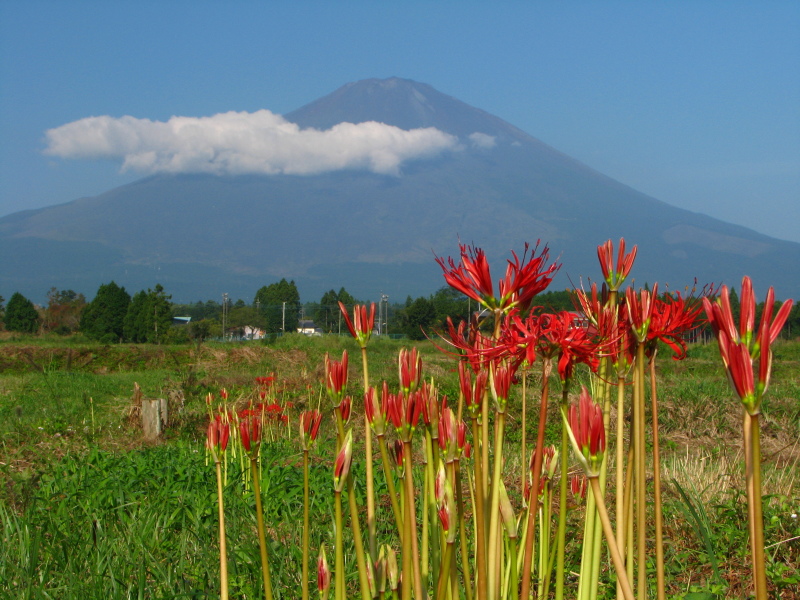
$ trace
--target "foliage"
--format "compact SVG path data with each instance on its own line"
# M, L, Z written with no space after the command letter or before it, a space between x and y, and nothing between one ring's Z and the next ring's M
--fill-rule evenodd
M171 310L170 295L166 294L162 286L158 283L153 290L149 288L147 292L141 291L134 295L124 320L124 335L126 340L135 343L158 343L164 340L170 329L172 319Z
M33 303L17 291L10 298L5 311L5 327L9 331L28 333L35 333L39 327L40 319L37 311Z
M48 305L44 312L44 330L62 334L68 334L77 330L80 324L81 313L87 303L84 296L72 290L58 290L53 286L48 293Z
M130 295L113 281L108 284L102 284L99 288L94 299L86 305L81 315L80 326L81 331L89 338L107 343L121 342L124 338L124 322L131 300Z
M299 292L294 281L288 281L282 278L279 282L264 286L257 291L254 301L263 317L266 331L271 333L296 331L298 325L301 306Z
M350 310L354 304L358 303L356 299L342 287L338 293L332 289L324 293L319 303L312 314L316 326L329 333L335 330L340 333L341 327L341 312L339 308L339 302L343 303Z

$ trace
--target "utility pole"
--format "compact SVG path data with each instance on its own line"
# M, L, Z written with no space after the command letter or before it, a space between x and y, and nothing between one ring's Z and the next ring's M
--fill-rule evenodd
M225 341L226 325L227 304L228 298L228 294L223 292L222 299L223 297L222 316L222 338L223 342Z
M286 301L283 301L282 306L282 332L285 333L285 309Z
M388 302L389 296L386 294L381 294L381 303L384 306L383 311L383 320L379 322L379 330L383 333L388 333Z

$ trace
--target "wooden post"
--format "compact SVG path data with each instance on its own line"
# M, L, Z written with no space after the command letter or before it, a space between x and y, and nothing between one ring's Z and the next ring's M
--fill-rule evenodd
M145 439L150 440L156 440L162 433L168 421L167 399L162 398L157 399L143 399L141 411L142 419L142 426Z

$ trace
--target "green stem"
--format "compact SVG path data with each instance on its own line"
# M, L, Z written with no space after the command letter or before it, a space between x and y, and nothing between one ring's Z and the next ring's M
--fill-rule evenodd
M559 498L559 511L557 529L555 598L559 600L563 600L564 594L566 524L567 514L567 498L569 443L566 427L567 421L566 417L567 405L563 398L559 408L562 414L561 433L560 463Z
M424 599L422 584L418 543L416 533L417 529L413 482L412 446L411 441L403 441L405 466L404 473L404 483L406 498L404 525L405 535L404 543L403 574L403 580L407 578L409 570L413 573L413 580L415 597L420 600ZM406 548L410 549L410 553L405 557ZM406 571L407 561L410 568ZM406 542L410 542L407 547Z
M341 492L336 491L335 494L335 600L345 600L345 581L344 568L343 545L343 533L342 529L343 523L342 511Z
M757 413L750 416L751 420L751 441L752 467L753 511L754 553L753 560L757 600L764 600L768 599L765 563L763 526L761 467L760 432L760 415Z
M651 407L653 450L654 511L655 523L655 545L657 580L657 600L666 600L665 583L664 560L662 507L660 465L660 450L658 430L657 393L655 361L656 352L654 349L650 362Z
M616 459L616 468L615 475L616 491L615 495L617 528L616 532L617 536L617 544L621 551L625 548L625 481L624 458L624 397L625 393L624 378L618 376L617 385L617 430L615 443ZM622 596L621 584L617 583L617 594L618 598Z
M374 488L373 450L372 445L372 431L365 412L364 416L365 422L365 454L367 513L367 520L370 558L373 564L377 561L378 556ZM366 394L369 389L369 372L366 345L361 350L364 385L364 393Z
M497 563L500 550L499 545L502 529L498 526L499 512L499 493L502 465L502 453L505 418L505 412L497 412L497 428L493 466L493 473L491 485L491 493L490 509L488 559L490 566ZM490 600L496 597L498 569L492 568L488 572L488 596Z
M636 407L635 419L636 431L636 520L637 542L637 588L640 598L645 598L647 594L646 547L646 483L645 444L645 415L644 382L645 348L644 343L638 343L637 348L635 379Z
M371 593L367 570L366 558L364 548L359 519L359 511L356 501L352 473L348 478L347 486L351 528L355 547L362 598L364 600L371 600Z
M447 595L450 570L450 564L452 557L454 544L449 542L446 544L444 553L442 559L442 563L437 583L437 589L436 600L446 600Z
M471 418L473 439L476 445L476 455L473 462L474 468L475 518L476 544L476 560L477 578L475 596L482 599L486 597L486 561L485 514L484 505L482 464L480 446L481 446L480 429L477 416Z
M620 580L623 593L624 600L634 600L634 596L631 587L619 549L616 544L615 537L607 512L597 476L589 478L596 503L598 514L604 531L618 579Z
M543 459L543 450L547 416L547 409L549 390L549 377L552 365L551 359L544 357L543 362L542 390L540 402L539 421L533 471L530 515L528 519L526 535L520 595L523 600L527 600L530 594L531 575L536 519L538 507L533 505L538 503L538 491Z
M397 492L394 481L393 472L388 454L387 444L384 436L378 436L378 442L385 476L391 504L398 532L398 536L402 539L403 533L403 513L399 504Z
M272 600L273 597L267 551L260 485L260 480L258 476L257 456L251 456L250 459L251 472L253 481L253 487L256 503L256 513L262 571L262 577L264 588L264 594L265 600ZM302 590L306 590L307 572L307 549L306 547L307 541L306 537L307 533L307 527L304 531L304 558L305 576ZM305 457L307 461L307 452Z
M215 457L218 498L218 515L220 527L220 579L221 591L220 596L221 600L228 600L228 579L227 556L225 528L224 508L223 497L223 485L221 465L220 460Z
M454 472L455 490L459 524L459 529L464 588L467 600L473 600L473 583L471 579L469 560L469 555L464 508L464 504L462 490L462 482L460 466L460 460L454 461Z
M302 549L303 554L302 573L302 600L309 600L309 589L308 591L309 577L310 527L310 502L309 467L309 452L307 448L303 450L303 472L304 494L303 528Z

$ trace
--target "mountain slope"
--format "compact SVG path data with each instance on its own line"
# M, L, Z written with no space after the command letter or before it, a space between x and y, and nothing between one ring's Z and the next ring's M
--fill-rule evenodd
M99 284L112 279L134 291L160 282L180 300L214 298L225 292L249 301L259 286L283 277L296 279L304 300L316 300L324 290L343 286L360 298L373 299L383 292L397 299L429 293L444 284L433 255L456 255L459 239L483 246L498 269L511 248L521 252L524 241L543 240L564 265L558 286L597 276L595 247L604 240L622 236L641 247L634 274L639 283L659 281L677 289L697 281L736 284L743 274L753 275L757 286L775 285L780 297L800 293L800 244L785 242L660 202L598 173L493 116L416 82L394 78L355 82L285 116L302 127L328 128L342 121L357 123L374 120L404 128L435 127L459 137L460 149L437 158L405 163L400 177L348 170L312 176L261 176L161 175L143 179L95 197L0 218L0 293L19 291L40 299L52 285L93 294Z

